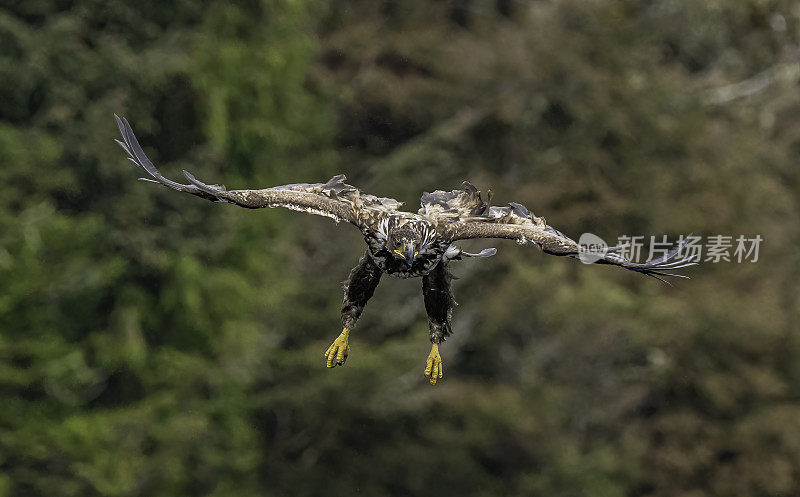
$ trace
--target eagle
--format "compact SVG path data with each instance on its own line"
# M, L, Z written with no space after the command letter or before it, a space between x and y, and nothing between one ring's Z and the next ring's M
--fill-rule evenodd
M114 140L127 152L127 157L150 177L140 179L156 183L215 202L224 202L251 209L281 207L331 218L337 222L346 221L360 230L367 245L365 252L344 283L344 295L341 310L342 331L324 353L326 367L343 366L350 353L349 336L384 273L401 278L421 277L424 303L428 318L431 349L423 372L432 385L443 377L443 363L438 347L451 333L451 317L455 303L451 290L451 274L448 269L449 263L468 257L490 257L496 253L496 248L488 248L476 253L465 252L453 242L471 239L511 239L522 245L536 246L549 255L579 258L584 262L613 265L664 281L667 276L688 277L671 271L695 265L691 258L680 254L689 237L662 256L639 264L622 256L623 245L591 251L546 223L521 204L512 202L505 206L490 206L491 191L485 196L467 181L460 190L427 192L422 195L420 209L415 213L401 210L402 203L394 199L367 194L346 183L345 175L338 175L323 183L298 183L262 189L228 190L222 185L203 183L184 169L183 173L188 183L175 182L163 176L144 153L128 121L114 114L123 140Z

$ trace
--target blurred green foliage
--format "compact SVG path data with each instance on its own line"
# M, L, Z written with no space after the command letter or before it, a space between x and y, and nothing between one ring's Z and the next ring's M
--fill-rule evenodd
M793 0L413 1L270 0L157 2L13 0L0 7L0 410L0 496L305 496L328 495L610 496L797 495L800 491L800 205L800 96L798 84L800 9ZM765 239L758 264L704 264L672 289L622 271L580 265L500 241L498 257L456 265L454 335L443 347L445 383L431 389L422 375L428 344L419 281L384 280L354 334L348 366L326 371L321 354L339 331L340 282L364 249L357 231L325 220L277 210L255 212L207 203L133 180L138 174L115 144L114 112L129 118L154 162L170 177L188 168L201 178L239 188L324 180L340 171L368 192L400 198L413 210L422 190L454 188L467 178L502 202L519 201L571 236L590 231L612 240L619 234L761 234Z

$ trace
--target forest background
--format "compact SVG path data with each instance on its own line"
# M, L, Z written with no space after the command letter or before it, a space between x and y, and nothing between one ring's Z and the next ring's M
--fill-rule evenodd
M800 4L792 0L639 0L237 1L4 0L0 13L0 496L316 496L320 495L605 496L784 496L800 494L800 121ZM429 343L419 280L384 279L353 335L346 367L326 370L322 353L339 331L341 283L364 249L359 232L347 226L279 209L252 211L202 201L142 182L117 145L114 112L128 117L152 160L173 179L185 168L205 180L239 188L322 181L341 172L366 192L399 198L415 211L421 191L457 188L465 178L494 193L495 203L520 202L571 237L590 231L612 242L619 235L763 236L758 262L703 263L672 288L636 274L552 257L510 242L472 242L468 248L499 247L497 257L456 264L454 334L442 347L446 378L432 388L422 374Z

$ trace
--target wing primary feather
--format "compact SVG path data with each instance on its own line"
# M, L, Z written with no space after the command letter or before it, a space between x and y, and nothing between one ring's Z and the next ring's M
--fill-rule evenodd
M132 155L130 150L124 142L117 139L114 139L114 140L124 151L130 155Z
M653 273L642 273L648 276L652 277L670 286L673 286L672 283L665 279L660 277Z
M181 191L193 192L194 188L189 185L184 185L168 179L162 175L145 154L134 134L130 125L125 117L121 119L115 113L115 118L124 142L114 139L128 155L128 159L142 169L158 182L171 188Z
M672 273L660 272L655 272L651 274L657 274L663 276L667 276L680 278L685 279L691 279L689 276Z
M183 174L190 183L202 191L207 193L211 195L218 196L226 191L224 186L216 185L209 185L202 182L196 179L192 174L185 170L182 170Z
M662 256L642 263L638 263L632 262L624 258L616 247L611 250L597 263L617 265L625 269L641 273L655 278L666 283L671 284L662 277L676 277L685 279L689 279L689 276L667 272L665 271L680 269L697 265L698 262L693 261L687 256L674 260L689 241L690 235L685 238L676 246Z

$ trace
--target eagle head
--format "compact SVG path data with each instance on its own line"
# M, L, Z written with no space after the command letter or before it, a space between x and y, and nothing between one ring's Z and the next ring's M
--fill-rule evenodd
M403 225L396 227L390 231L386 246L395 258L402 260L411 268L422 247L423 242L426 238L426 228L419 223L407 223Z

